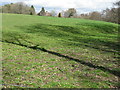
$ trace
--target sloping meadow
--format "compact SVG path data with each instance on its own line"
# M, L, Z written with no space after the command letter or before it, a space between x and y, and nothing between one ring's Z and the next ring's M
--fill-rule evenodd
M3 73L3 87L18 88L39 88L37 87L44 88L116 88L119 86L118 79L120 73L118 67L119 53L118 32L118 25L116 24L105 22L80 19L66 18L49 17L35 16L26 15L8 14L3 14L2 45L2 51L3 55L2 59Z

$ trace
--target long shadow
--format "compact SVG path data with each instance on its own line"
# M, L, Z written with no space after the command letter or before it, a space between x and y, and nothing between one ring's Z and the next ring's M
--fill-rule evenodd
M92 23L86 22L88 23L78 23L75 25L79 25L92 27L97 29L104 33L115 33L114 29L119 29L117 27L110 24L102 24L96 23Z
M115 43L115 42L111 43L113 42L101 41L100 41L104 46L108 46L109 48L114 50L118 52L120 51L120 42L119 44L120 40L119 33L120 29L120 25L117 26L119 27L114 26L110 24L106 24L108 25L104 24L92 23L79 23L81 24L78 23L75 25L80 26L78 25L84 26L88 26L96 29L105 34L113 34L114 32L114 34L118 33L118 37L116 38L116 42L117 40L119 41ZM96 35L94 36L99 36L97 35ZM97 49L96 46L95 48ZM108 49L107 51L109 52ZM111 52L113 52L112 50ZM107 35L107 37L108 37L108 36Z
M97 39L92 39L94 38L90 39L91 38L87 39L84 39L76 37L76 38L69 39L72 41L78 42L78 44L74 44L76 43L73 44L74 46L78 46L83 45L83 46L95 49L101 51L115 53L120 53L118 51L120 50L119 46L120 47L119 43L110 42L104 41ZM68 44L70 43L65 43L68 45L72 45L72 44L72 43ZM82 42L82 44L79 44L79 42ZM108 47L106 48L102 48L105 47ZM102 47L102 46L103 46L103 47Z
M108 72L115 75L115 76L120 77L120 71L112 70L109 69L102 66L98 66L93 64L89 62L85 62L85 61L74 58L73 58L69 56L64 55L53 51L50 51L44 48L39 48L38 45L32 46L25 45L23 44L18 40L17 39L18 43L12 42L10 42L6 40L3 40L5 41L1 41L4 42L17 45L28 48L35 50L38 50L49 53L50 54L51 54L61 57L71 60L72 60L79 63L90 67L93 68L99 69L105 72ZM32 42L27 41L30 43ZM15 39L16 39L16 38L15 37Z
M47 37L52 38L61 38L64 40L61 42L67 45L79 46L83 45L81 46L87 46L85 47L96 49L102 51L115 53L119 51L120 49L120 44L116 42L108 41L107 40L105 41L99 38L93 38L88 36L94 36L94 35L86 33L83 33L81 29L76 27L68 26L55 25L43 24L35 24L37 25L27 26L22 27L16 26L16 27L20 28L26 33L30 33L34 34L34 33L39 35L43 34ZM96 28L98 29L105 34L105 33L107 34L112 33L115 27L114 26L100 25L100 27L97 23L96 25L92 24L88 25L90 24L84 24L87 26L95 27L96 30ZM105 36L103 37L110 38L110 36L109 36ZM97 36L101 37L99 35L95 35L95 37ZM74 44L77 42L79 44ZM81 37L79 36L83 36L83 38ZM73 41L70 43L68 42ZM84 29L86 28L81 28ZM108 48L103 48L106 47ZM101 47L102 46L104 47Z

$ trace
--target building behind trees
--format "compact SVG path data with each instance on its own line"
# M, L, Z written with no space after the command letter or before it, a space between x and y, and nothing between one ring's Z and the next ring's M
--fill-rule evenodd
M41 10L38 14L40 16L45 16L46 14L46 12L43 6Z
M52 10L51 12L46 11L44 7L42 7L40 11L37 15L42 16L50 16L57 17L55 16L59 17L72 18L81 18L86 19L97 20L109 22L118 23L120 24L120 1L114 3L112 4L116 7L110 8L108 10L108 8L104 10L101 12L94 11L89 13L83 14L78 15L76 9L74 8L69 8L68 10L64 11L63 11L60 13L58 13ZM35 9L33 5L29 6L22 2L17 2L19 3L14 3L3 5L5 6L0 6L0 12L3 13L8 13L23 14L36 15Z

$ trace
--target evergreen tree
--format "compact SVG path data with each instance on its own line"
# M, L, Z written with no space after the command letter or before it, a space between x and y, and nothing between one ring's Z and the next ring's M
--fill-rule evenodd
M30 15L34 15L35 13L35 9L33 5L31 5Z
M60 14L59 12L58 17L62 17L61 12Z
M46 13L44 8L43 6L41 10L38 14L40 16L45 16Z

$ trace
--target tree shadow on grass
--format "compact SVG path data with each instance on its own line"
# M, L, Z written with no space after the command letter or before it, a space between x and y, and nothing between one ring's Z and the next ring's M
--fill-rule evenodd
M19 43L9 41L7 40L3 40L2 42L8 43L20 46L28 48L35 50L38 50L49 53L50 54L55 55L59 57L65 58L76 62L84 65L92 68L99 69L105 72L108 72L118 77L120 77L120 72L116 70L112 70L108 68L106 68L102 66L98 66L93 64L89 62L85 62L85 61L74 58L73 58L69 56L64 55L57 52L51 51L44 48L40 48L38 47L39 45L30 46L23 44L19 41L20 40L15 37L14 39ZM32 42L25 40L25 42L33 44Z
M29 33L33 34L38 35L38 36L43 35L49 38L54 38L52 39L61 40L59 41L62 45L75 47L88 48L97 50L101 52L110 53L114 54L113 59L114 57L117 61L118 64L119 62L120 56L119 58L120 45L117 41L117 38L115 42L108 39L115 38L108 35L104 36L105 37L96 34L94 37L92 33L83 33L81 29L83 29L78 27L72 26L67 26L46 24L37 24L30 26L18 27L20 26L16 26L25 32L25 33ZM97 23L95 26L95 28L96 28L103 31L100 32L103 32L103 35L108 34L113 32L114 26L106 26L106 29L104 26L106 25L100 25L100 27ZM92 27L95 25L91 24L93 25L84 24ZM100 37L107 38L106 40L105 40ZM97 39L96 37L97 35Z
M93 22L95 23L91 23L87 22L89 23L79 23L81 24L78 23L75 25L80 26L78 25L86 26L97 29L98 30L100 30L100 32L108 34L109 32L109 34L112 33L116 33L117 31L118 30L115 30L119 28L115 26L110 24L106 24L102 23L103 24L96 22L98 23Z
M81 29L74 26L75 27L69 26L63 26L57 25L41 24L37 24L35 25L22 27L18 27L21 28L24 32L29 33L36 34L41 35L41 34L46 36L47 37L57 39L62 39L62 43L66 45L71 46L71 45L80 47L84 46L89 48L96 49L102 51L116 53L118 53L120 45L118 42L111 41L109 40L110 36L104 36L104 37L108 39L107 40L101 39L102 36L98 35L98 37L101 37L99 38L96 38L97 34L96 36L93 36L91 32L91 35L86 32L87 33L83 33ZM95 25L96 28L100 28L98 29L102 30L102 28L105 33L109 33L113 32L113 28L112 26L108 27L109 26L103 27L104 26ZM94 25L89 24L91 25L88 26L94 26ZM92 35L93 37L91 37Z

